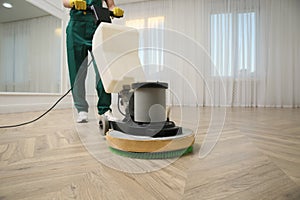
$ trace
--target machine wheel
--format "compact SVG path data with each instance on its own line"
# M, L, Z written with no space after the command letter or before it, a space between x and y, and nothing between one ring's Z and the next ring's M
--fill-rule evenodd
M99 127L101 134L105 136L107 132L109 129L109 123L106 117L105 116L101 116L100 119L99 123Z

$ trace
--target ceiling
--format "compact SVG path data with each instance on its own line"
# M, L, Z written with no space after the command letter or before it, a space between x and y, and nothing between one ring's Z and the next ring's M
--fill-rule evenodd
M22 20L31 18L43 16L48 15L50 14L32 5L24 0L0 0L0 23ZM13 6L13 8L9 9L3 7L1 3L8 2L12 4Z
M0 0L0 23L4 23L8 22L21 20L33 18L48 15L50 14L32 5L25 0ZM115 3L118 5L146 1L151 1L149 0L115 0ZM8 9L3 7L1 3L8 2L12 4L14 8Z

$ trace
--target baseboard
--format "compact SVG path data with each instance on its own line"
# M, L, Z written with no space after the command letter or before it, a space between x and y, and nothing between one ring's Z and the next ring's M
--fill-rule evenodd
M39 94L36 95L32 94L8 94L6 95L0 95L0 101L1 103L0 108L0 112L1 114L10 113L29 112L34 111L40 111L47 110L54 105L54 103L62 96L58 94L51 95L45 94L47 95ZM67 95L54 109L61 109L72 108L72 102L71 95Z

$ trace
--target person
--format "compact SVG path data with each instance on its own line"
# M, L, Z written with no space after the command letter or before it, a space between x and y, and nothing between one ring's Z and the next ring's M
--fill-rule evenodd
M63 0L63 6L70 9L70 19L66 30L67 42L67 56L69 71L69 76L72 89L72 94L75 107L78 113L77 123L81 123L88 122L88 110L89 106L86 100L85 87L85 82L87 74L87 67L88 65L87 61L88 51L92 51L92 42L93 36L98 26L95 22L94 14L90 11L87 11L87 6L93 5L98 6L102 6L102 0ZM105 92L98 70L94 62L94 67L96 75L96 88L98 96L97 108L99 115L104 115L109 120L114 120L110 107L111 103L111 94ZM113 12L114 16L119 17L123 16L124 11L121 9L115 6L114 0L104 0L109 10Z

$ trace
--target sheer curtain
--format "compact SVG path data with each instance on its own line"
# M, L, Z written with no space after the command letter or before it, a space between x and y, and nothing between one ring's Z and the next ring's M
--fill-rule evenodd
M154 68L157 73L155 77L169 82L174 94L169 103L174 104L179 101L184 105L195 105L193 95L197 97L197 105L202 106L210 105L217 106L239 106L254 107L258 106L287 107L300 107L300 62L299 58L300 52L300 2L296 0L191 0L187 1L169 0L158 0L120 5L125 11L125 18L120 21L115 20L116 23L129 25L137 27L150 27L146 22L151 18L157 18L164 19L158 23L151 23L151 27L159 28L148 32L147 38L158 41L157 37L164 39L153 45L155 47L152 51L144 51L142 58L147 63L151 60L149 67ZM166 67L175 69L182 74L182 78L170 75L160 75ZM171 55L165 50L154 53L160 49L173 49L182 55ZM187 89L188 85L193 86L195 93ZM193 61L194 69L190 63L186 61ZM175 34L168 34L171 29ZM173 43L170 41L174 37Z
M1 24L0 37L0 92L22 92L45 93L56 93L60 92L61 86L61 21L57 17L49 16L40 17L31 19Z

